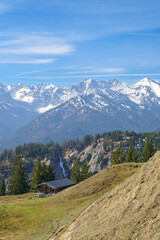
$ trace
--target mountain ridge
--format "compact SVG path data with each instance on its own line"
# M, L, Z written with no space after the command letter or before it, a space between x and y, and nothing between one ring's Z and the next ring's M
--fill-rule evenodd
M85 79L78 84L68 88L62 87L57 87L52 84L39 84L36 86L29 86L25 87L22 84L5 87L3 85L0 89L14 102L24 108L27 113L34 113L32 119L19 127L15 128L15 133L9 132L7 137L0 144L2 148L7 147L12 147L18 144L24 143L24 139L27 142L40 141L44 142L52 140L57 141L61 141L75 137L80 137L86 134L94 134L98 132L117 130L149 131L155 128L160 122L160 102L159 98L160 92L160 83L146 78L133 85L128 85L124 83L120 83L117 79L96 82L94 79ZM24 123L22 119L20 123ZM15 143L15 138L17 142Z

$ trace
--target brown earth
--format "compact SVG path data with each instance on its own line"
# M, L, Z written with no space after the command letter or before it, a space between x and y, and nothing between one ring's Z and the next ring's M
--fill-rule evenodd
M134 240L160 240L160 151L158 151L147 163L142 166L140 170L124 182L113 189L86 209L67 230L61 237L60 240Z

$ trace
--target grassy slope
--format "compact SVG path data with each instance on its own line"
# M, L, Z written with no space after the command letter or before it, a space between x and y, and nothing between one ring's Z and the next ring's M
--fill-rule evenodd
M36 198L32 199L33 195L32 193L22 195L18 196L12 196L0 197L0 240L9 240L13 239L40 240L50 239L50 237L54 237L58 238L67 228L80 214L83 211L92 203L96 200L100 198L103 194L112 189L118 184L120 183L137 171L141 165L139 164L129 163L127 164L117 165L104 170L83 182L72 187L66 190L61 192L54 196L46 198Z
M103 195L103 197L96 201L80 215L72 225L67 229L66 233L61 236L60 240L68 240L73 239L80 240L89 240L94 239L98 240L102 239L113 240L160 240L160 150L145 164L141 168L141 169L130 178L123 183L113 189L109 192Z

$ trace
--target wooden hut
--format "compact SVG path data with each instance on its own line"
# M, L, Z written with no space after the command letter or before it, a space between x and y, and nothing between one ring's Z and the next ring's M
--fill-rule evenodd
M56 193L67 188L76 184L76 183L66 178L63 179L50 181L46 182L41 182L43 183L36 185L38 186L35 186L38 190L40 193L46 194L48 194L52 193L50 194Z

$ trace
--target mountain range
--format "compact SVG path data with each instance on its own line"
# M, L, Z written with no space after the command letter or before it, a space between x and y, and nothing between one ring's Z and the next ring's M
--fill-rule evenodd
M117 79L96 82L94 79L85 79L78 84L68 88L64 87L59 87L52 84L39 84L35 86L26 86L21 84L6 86L0 83L0 145L1 149L14 147L19 144L30 142L46 142L51 140L60 142L66 139L81 137L87 134L94 134L98 132L110 131L118 129L123 130L133 130L138 132L151 131L159 125L160 121L160 82L145 78L133 85L129 85L125 83L120 83Z

